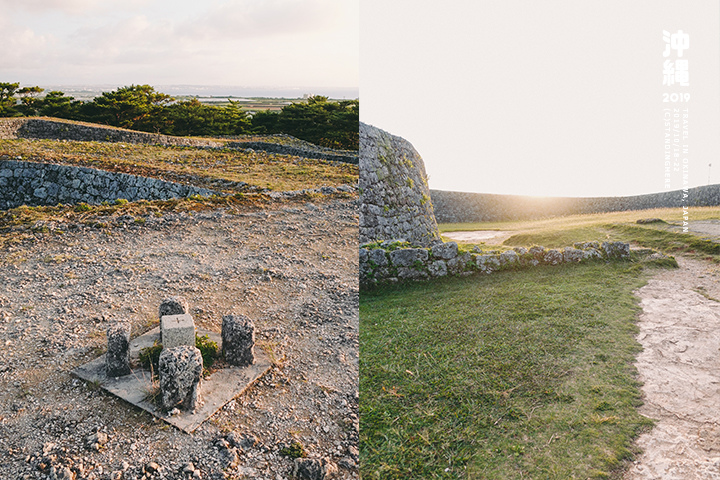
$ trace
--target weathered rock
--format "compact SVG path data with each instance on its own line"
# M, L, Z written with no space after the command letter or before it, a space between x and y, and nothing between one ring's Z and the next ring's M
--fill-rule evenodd
M563 262L563 255L559 250L551 249L544 252L544 255L543 259L546 264L553 265L557 265Z
M543 260L543 258L545 254L545 248L542 246L532 246L528 251L528 252L534 259L539 261Z
M298 458L294 460L293 472L293 476L298 479L307 480L322 480L329 478L337 473L337 466L325 458L320 459L312 458Z
M255 340L254 324L252 320L242 315L225 315L222 320L222 349L225 359L229 364L237 366L246 366L251 365L254 361L254 351L253 351Z
M446 276L448 272L447 263L443 260L438 260L431 263L428 267L428 271L431 275L435 277Z
M439 259L448 260L454 258L458 256L458 246L456 242L448 242L446 243L441 243L433 245L431 249L433 257Z
M467 270L468 266L472 261L472 256L468 253L458 256L447 260L447 267L449 272L453 274L458 274L463 272Z
M517 252L512 250L503 252L500 256L499 260L501 265L511 265L515 264L519 262L519 256Z
M385 251L386 250L380 249L374 249L369 251L367 260L374 263L376 266L381 267L385 266L389 264Z
M118 323L108 328L107 333L107 351L105 359L106 373L107 377L120 377L131 373L129 353L130 333L130 325L126 323Z
M397 267L411 267L415 265L415 262L425 262L429 257L428 249L416 248L408 248L406 249L400 249L390 252L390 259L392 264Z
M159 318L162 318L163 316L189 314L189 309L187 301L181 297L170 297L163 300L159 307Z
M570 247L566 247L563 251L563 259L565 263L578 263L582 261L585 257L585 252L580 249Z
M603 242L601 246L602 250L607 258L626 258L630 256L630 248L629 244L621 242Z
M168 410L178 406L190 412L196 408L198 399L200 381L203 368L203 362L201 352L197 348L189 346L182 346L173 348L164 348L159 359L159 375L161 399L163 407Z

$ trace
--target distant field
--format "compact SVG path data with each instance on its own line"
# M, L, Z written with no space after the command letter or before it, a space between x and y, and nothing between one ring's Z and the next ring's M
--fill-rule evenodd
M681 209L654 209L650 210L567 216L538 220L472 223L464 224L439 224L441 233L464 231L489 231L496 230L506 232L507 239L501 243L506 246L541 245L550 248L570 246L575 242L612 240L643 244L669 252L714 253L717 244L703 240L708 236L700 233L683 233L683 217ZM720 219L720 207L695 207L690 209L689 222ZM658 218L663 222L638 225L637 220L647 219Z

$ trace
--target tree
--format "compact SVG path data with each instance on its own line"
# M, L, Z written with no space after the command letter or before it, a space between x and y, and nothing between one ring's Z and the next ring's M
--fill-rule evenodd
M17 108L24 116L32 116L36 115L41 105L41 100L37 97L45 90L37 86L32 87L23 87L16 92L20 99L21 105Z
M51 91L41 100L38 109L38 114L44 116L63 118L70 119L78 118L81 102L75 101L73 97L65 96L64 92L56 91Z
M17 100L15 96L20 84L18 83L0 83L0 117L4 117L21 116L21 114L16 108Z
M169 95L157 92L149 85L132 85L120 88L111 92L104 92L100 97L96 97L93 101L84 105L81 112L88 120L120 127L151 132L159 132L169 125L163 114L164 106L173 100Z

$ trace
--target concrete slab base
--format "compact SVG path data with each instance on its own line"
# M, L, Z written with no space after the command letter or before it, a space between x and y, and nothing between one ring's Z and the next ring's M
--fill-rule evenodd
M73 370L72 374L86 381L96 383L105 390L144 410L187 433L191 433L227 403L242 393L271 367L271 362L265 353L259 348L255 348L255 363L246 367L227 366L212 373L208 378L201 381L200 392L200 404L194 413L182 411L175 415L170 416L152 401L151 395L154 391L150 372L139 366L139 353L141 349L151 347L160 335L158 327L149 332L132 340L130 344L130 361L135 367L130 374L120 377L106 377L105 356L103 355ZM197 329L198 336L207 335L221 347L221 337L218 333Z

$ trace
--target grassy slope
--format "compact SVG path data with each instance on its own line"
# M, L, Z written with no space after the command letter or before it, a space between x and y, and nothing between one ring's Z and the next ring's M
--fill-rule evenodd
M62 142L47 140L19 140L0 140L0 156L5 155L12 157L20 156L27 160L48 161L166 179L213 189L227 190L216 185L217 180L241 181L259 187L283 191L317 187L325 185L334 186L356 182L359 171L357 165L343 164L333 164L323 161L257 151L253 153L230 149L223 150L95 142Z

